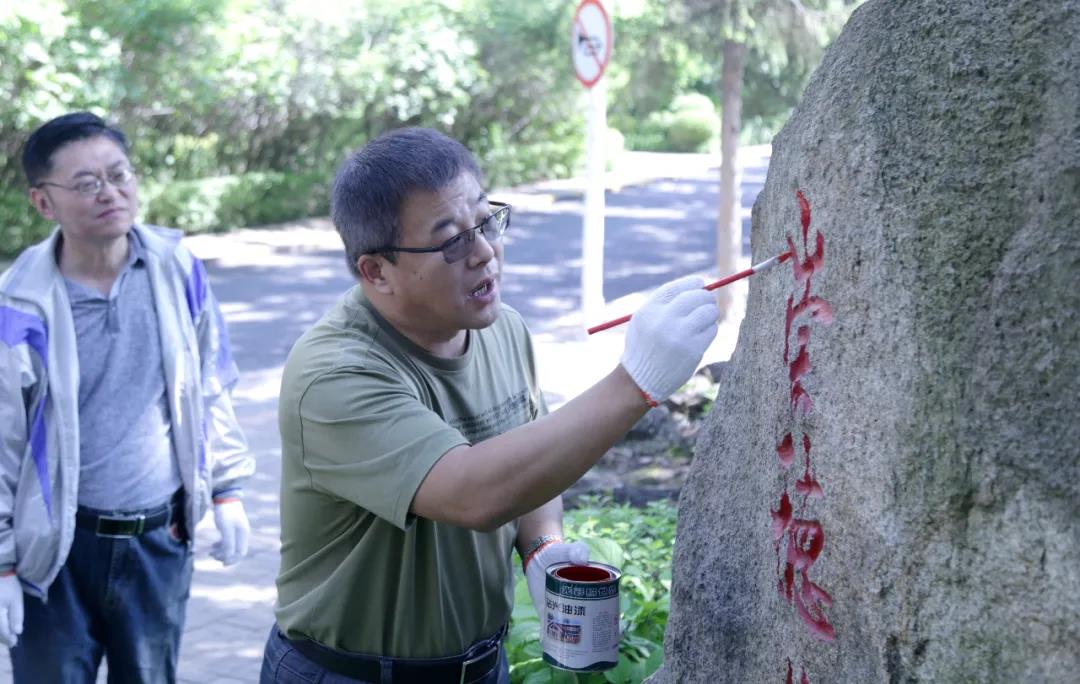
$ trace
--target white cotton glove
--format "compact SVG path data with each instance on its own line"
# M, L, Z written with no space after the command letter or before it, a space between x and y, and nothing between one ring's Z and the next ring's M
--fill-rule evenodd
M14 647L23 629L23 593L18 577L10 575L0 578L0 642L10 647Z
M654 402L662 402L687 382L697 368L705 351L717 333L719 310L714 294L703 289L704 283L700 278L686 277L666 284L657 289L641 309L633 314L627 331L621 364L641 390Z
M589 561L589 547L584 542L554 542L543 547L530 558L524 568L530 595L541 624L540 629L542 636L546 625L546 609L545 605L546 589L546 571L549 566L559 563L568 562L577 565L586 565Z
M221 536L219 541L214 544L211 550L211 556L221 562L226 566L233 565L246 555L248 548L248 541L250 534L250 526L242 502L236 499L214 504L214 517L215 525Z

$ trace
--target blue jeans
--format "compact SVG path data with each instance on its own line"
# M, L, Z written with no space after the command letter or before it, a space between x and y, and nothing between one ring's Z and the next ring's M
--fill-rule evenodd
M103 654L108 664L108 683L174 683L179 649L194 562L188 542L177 538L173 525L164 525L132 538L99 537L95 532L77 528L68 559L48 591L48 603L24 594L25 615L23 632L10 654L16 684L94 684Z
M365 682L334 673L311 661L300 653L283 637L275 623L271 629L265 649L259 684L381 684L378 682ZM474 684L510 684L509 668L505 650L500 647L499 664L486 676ZM429 684L443 684L438 681Z

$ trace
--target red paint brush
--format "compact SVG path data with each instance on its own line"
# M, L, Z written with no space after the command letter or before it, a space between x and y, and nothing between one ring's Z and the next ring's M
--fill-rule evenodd
M792 255L792 251L787 251L764 261L749 268L706 285L704 289L711 291L747 277L751 275L769 270L776 265L789 259ZM587 331L589 335L618 326L630 320L631 314L591 327Z

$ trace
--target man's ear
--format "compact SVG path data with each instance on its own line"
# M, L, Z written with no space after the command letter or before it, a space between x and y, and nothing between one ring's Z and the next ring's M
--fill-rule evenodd
M29 192L29 200L41 216L47 220L55 221L56 217L51 200L45 191L37 187L32 187Z
M387 269L389 265L382 256L375 254L364 254L357 259L357 266L361 281L370 285L378 292L385 294L390 294L394 291L392 285L387 276Z

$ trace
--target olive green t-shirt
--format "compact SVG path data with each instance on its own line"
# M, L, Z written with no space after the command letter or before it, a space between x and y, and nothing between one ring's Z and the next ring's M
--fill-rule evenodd
M279 626L289 638L308 638L340 650L395 657L437 657L460 653L470 644L497 631L509 619L513 601L511 555L517 530L516 520L486 534L414 516L408 512L415 493L435 462L456 445L480 442L547 413L537 382L531 341L521 316L506 305L493 325L469 333L466 353L452 360L433 356L393 329L373 308L356 286L295 344L285 365L279 404L279 424L282 438L281 531L282 544L276 615Z

